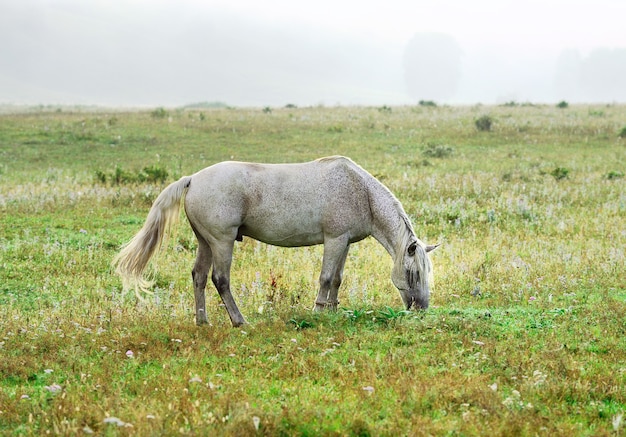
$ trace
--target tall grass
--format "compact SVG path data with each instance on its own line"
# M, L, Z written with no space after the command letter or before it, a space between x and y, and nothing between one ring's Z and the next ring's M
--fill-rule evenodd
M623 177L626 142L619 135L626 112L623 106L557 108L525 105L487 108L496 121L488 135L476 129L475 120L486 112L484 107L303 108L241 109L178 110L135 112L33 112L0 115L0 433L23 435L94 433L100 434L367 435L461 434L468 435L623 435L626 394L625 181ZM341 309L335 314L312 314L323 248L281 249L246 239L234 248L232 290L251 325L233 330L212 286L207 289L208 327L195 327L191 275L196 242L184 219L158 258L155 291L142 302L124 293L108 264L121 245L138 230L163 184L223 159L292 163L333 154L349 155L387 185L402 202L422 240L443 245L432 254L435 271L433 307L426 312L405 313L390 278L392 264L383 248L371 239L351 246L340 295ZM130 175L158 175L154 179L135 177L110 182L118 168Z

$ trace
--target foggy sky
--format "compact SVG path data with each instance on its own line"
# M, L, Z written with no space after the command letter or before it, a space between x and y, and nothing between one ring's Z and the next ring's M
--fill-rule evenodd
M626 3L621 0L565 1L441 1L435 6L417 1L342 1L289 2L282 0L251 1L131 0L0 0L0 103L31 104L91 104L115 106L155 105L174 106L198 102L222 102L237 106L266 106L334 104L411 104L423 99L446 103L554 102L565 99L571 102L626 102L626 36L623 20L626 15Z

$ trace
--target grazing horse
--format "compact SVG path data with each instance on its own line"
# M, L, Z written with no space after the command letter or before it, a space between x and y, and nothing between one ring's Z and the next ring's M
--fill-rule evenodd
M412 307L425 309L429 306L431 264L427 253L438 246L427 246L416 237L409 220L400 203L387 188L349 158L335 156L297 164L264 164L237 162L222 162L204 169L191 176L186 176L164 189L156 199L141 230L122 249L113 262L127 289L146 290L152 283L143 276L146 266L160 245L166 231L179 217L180 201L183 196L186 215L198 241L197 257L192 271L197 325L206 324L205 291L208 275L212 268L211 278L228 312L234 327L246 323L230 291L230 274L234 242L246 236L271 245L290 247L324 244L323 259L315 310L337 309L338 294L349 245L371 235L387 250L394 262L392 281L399 291L407 310Z

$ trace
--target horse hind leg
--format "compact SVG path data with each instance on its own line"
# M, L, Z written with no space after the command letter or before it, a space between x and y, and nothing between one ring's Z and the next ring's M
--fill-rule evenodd
M212 263L212 253L210 247L203 238L198 238L198 246L197 255L194 267L192 271L192 277L194 288L196 315L196 325L202 325L207 324L208 320L206 312L205 294L205 290L208 278L208 274Z
M219 247L214 248L213 257L213 262L212 281L216 288L229 315L233 327L237 327L247 323L245 319L239 310L232 295L230 287L230 268L231 268L234 239L227 243L219 244Z

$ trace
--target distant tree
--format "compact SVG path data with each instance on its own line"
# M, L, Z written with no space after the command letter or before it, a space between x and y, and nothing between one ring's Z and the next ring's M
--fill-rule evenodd
M582 86L588 100L605 102L620 101L626 101L626 48L612 49L600 48L591 52L588 57L584 59L581 70L581 76Z
M577 101L581 99L581 69L582 61L580 53L576 50L572 49L568 49L561 52L557 60L555 81L554 82L556 97L570 99Z
M403 59L405 80L409 96L417 100L427 101L444 100L454 96L461 76L461 63L460 59L462 52L454 38L446 34L434 33L417 33L409 42L405 50Z
M555 90L558 98L565 98L577 101L600 102L626 101L626 48L611 49L605 48L596 48L588 56L583 58L577 50L566 50L562 52L557 60L555 80Z

